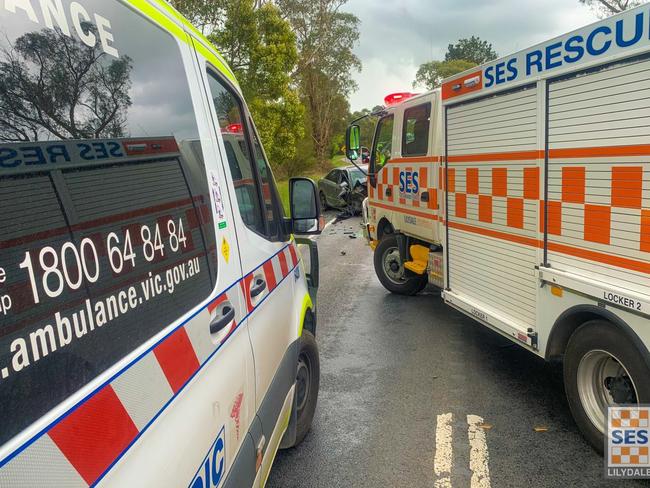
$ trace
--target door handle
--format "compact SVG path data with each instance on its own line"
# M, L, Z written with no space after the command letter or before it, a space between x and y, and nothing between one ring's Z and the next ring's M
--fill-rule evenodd
M427 192L425 192L421 194L421 201L424 202L429 202L429 193Z
M255 279L255 286L251 288L250 293L251 298L254 298L258 296L266 290L266 283L264 279L260 277L259 277Z
M222 311L220 316L215 317L210 323L210 334L216 334L222 330L231 323L235 320L235 310L230 302L225 302L222 307Z

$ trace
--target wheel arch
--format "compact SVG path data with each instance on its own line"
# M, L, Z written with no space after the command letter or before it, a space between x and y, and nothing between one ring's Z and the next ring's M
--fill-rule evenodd
M382 217L377 225L377 240L381 240L384 235L394 233L395 229L391 223L386 217Z
M611 311L594 305L582 304L570 308L564 311L557 319L552 327L546 349L545 355L546 361L561 360L566 350L570 338L577 329L582 325L593 320L604 320L621 330L630 338L642 354L649 367L650 367L650 354L647 348L641 339L627 323L620 317Z

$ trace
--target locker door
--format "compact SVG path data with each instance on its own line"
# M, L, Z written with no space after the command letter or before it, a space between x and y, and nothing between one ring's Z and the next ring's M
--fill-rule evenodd
M447 211L448 229L447 263L449 296L463 302L460 306L484 321L504 330L521 341L528 342L527 332L536 327L536 300L537 290L536 267L540 262L538 251L539 236L540 168L542 162L538 142L538 91L534 86L448 107L446 113L446 138L448 207Z

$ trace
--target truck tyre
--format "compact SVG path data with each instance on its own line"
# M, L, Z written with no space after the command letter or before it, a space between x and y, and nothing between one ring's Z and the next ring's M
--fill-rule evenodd
M383 286L389 291L396 294L411 296L416 294L421 291L426 287L428 279L426 275L419 276L411 273L404 269L400 259L399 250L397 242L397 238L395 234L385 234L382 238L375 250L374 257L374 265L377 276Z
M650 369L642 353L627 334L617 327L604 320L593 320L582 325L572 334L567 347L564 363L564 380L567 399L575 421L584 436L597 452L603 454L607 425L607 405L650 404L650 384L647 380L650 375Z
M303 330L302 336L299 341L299 352L296 376L296 397L297 419L296 440L294 446L296 446L302 442L309 431L314 417L318 397L320 374L319 352L314 335L309 330Z

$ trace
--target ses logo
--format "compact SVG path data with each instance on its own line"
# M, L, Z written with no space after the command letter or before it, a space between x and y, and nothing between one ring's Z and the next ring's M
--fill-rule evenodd
M224 478L225 472L225 427L223 427L217 438L211 447L189 486L189 488L214 488L219 487Z
M632 406L628 407L608 407L608 427L606 469L606 477L613 478L650 478L650 406Z
M420 188L419 181L419 175L418 171L401 171L399 175L399 192L407 198L412 197L418 194Z

